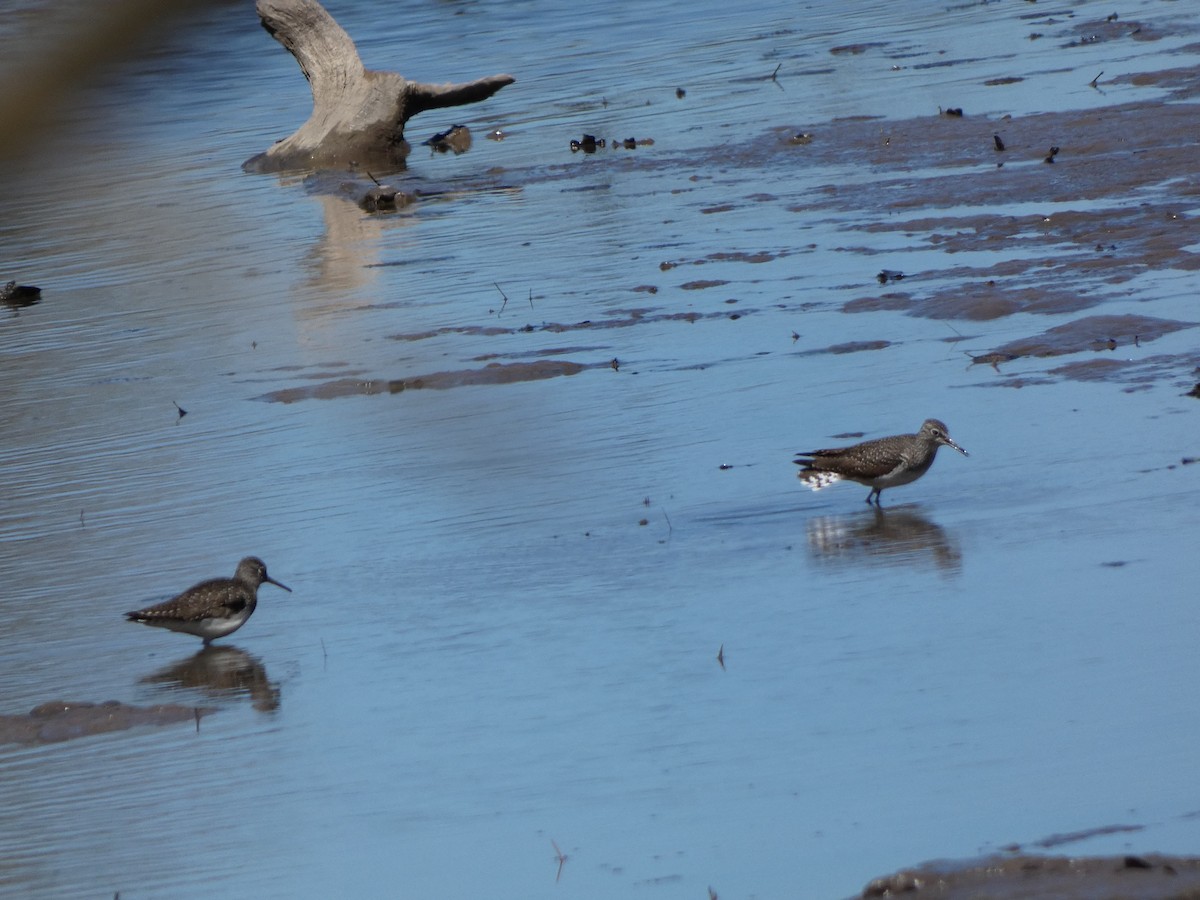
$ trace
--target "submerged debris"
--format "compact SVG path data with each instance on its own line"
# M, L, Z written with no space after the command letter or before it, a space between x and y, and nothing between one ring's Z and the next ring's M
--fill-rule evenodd
M34 286L18 284L15 280L8 282L0 288L0 303L15 309L31 306L39 302L42 288Z
M393 210L406 206L415 199L414 195L402 192L393 186L381 183L371 172L367 171L368 176L375 183L375 187L368 190L359 201L358 206L368 212Z
M594 153L598 148L602 148L606 146L606 141L602 139L597 140L594 135L584 134L580 140L572 140L570 143L570 148L572 152L582 151L586 153Z
M445 131L437 133L422 143L426 146L430 146L433 152L440 153L453 152L456 156L470 149L472 142L471 132L467 126L455 124Z

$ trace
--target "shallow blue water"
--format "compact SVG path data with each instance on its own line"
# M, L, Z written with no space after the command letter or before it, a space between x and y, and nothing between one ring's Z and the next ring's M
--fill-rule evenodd
M1071 845L1070 852L1194 851L1200 799L1186 794L1199 735L1182 697L1194 682L1196 485L1194 403L1170 383L1131 393L1109 383L1066 382L992 391L993 370L969 365L947 324L890 313L840 313L882 259L847 248L893 243L926 271L964 264L828 213L793 211L825 184L865 174L739 162L733 150L778 125L806 129L843 115L919 116L953 103L987 115L1079 108L1158 95L1150 88L1087 88L1090 78L1189 63L1179 4L1144 3L1121 15L1160 23L1167 38L1064 50L1074 20L1107 15L1092 3L1050 12L1012 5L761 5L753 15L720 6L640 5L635 13L531 3L436 4L403 11L330 3L369 64L433 82L511 71L519 80L485 103L413 119L413 140L465 119L477 137L464 157L412 155L405 183L451 192L384 218L285 178L242 175L239 163L297 127L309 110L304 80L243 4L222 4L86 94L22 167L0 176L0 276L42 285L43 302L0 319L3 610L2 713L19 713L51 698L211 704L202 726L145 730L34 748L0 747L0 886L22 896L557 896L848 896L877 874L933 857L964 857L1052 834L1127 822L1145 828ZM248 689L191 688L162 673L196 653L194 640L125 624L120 613L232 569L245 553L260 554L293 595L264 588L258 613L228 644L279 694L276 708ZM946 456L879 519L857 485L801 493L790 453L852 431L907 432L929 414L944 419L972 457ZM342 379L381 382L539 358L581 362L580 374L523 383L271 403L272 393ZM1155 273L1131 288L1148 315L1194 319L1195 273ZM567 141L583 133L654 138L652 166L570 154ZM975 351L1060 323L1056 317L1015 316L966 326ZM885 337L887 352L811 355L805 351ZM1183 353L1195 342L1188 330L1158 340L1147 353ZM664 318L626 327L581 327L630 318L633 309ZM772 261L695 260L763 251ZM1028 80L999 88L981 82L1011 73ZM830 48L878 42L857 55Z

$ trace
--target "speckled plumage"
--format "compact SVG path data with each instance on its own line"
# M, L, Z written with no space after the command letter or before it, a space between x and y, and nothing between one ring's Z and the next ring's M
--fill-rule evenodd
M931 467L940 446L949 446L966 456L967 452L949 438L947 427L939 420L927 419L916 434L896 435L868 441L842 448L824 449L799 453L794 462L804 468L797 476L813 490L819 490L841 480L850 480L872 488L866 502L878 504L882 490L910 483L920 478Z
M257 557L246 557L239 562L234 578L216 578L199 583L170 600L141 610L125 613L128 620L201 637L206 646L215 638L231 634L243 625L253 613L257 604L257 588L264 583L271 583L291 593L287 586L269 577L265 564Z

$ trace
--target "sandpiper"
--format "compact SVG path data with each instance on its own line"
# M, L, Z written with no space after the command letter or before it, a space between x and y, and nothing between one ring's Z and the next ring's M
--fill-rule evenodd
M269 577L265 564L257 557L246 557L240 561L233 578L215 578L197 584L170 600L141 610L125 613L129 620L201 637L206 647L213 639L231 634L240 628L254 612L257 604L257 589L264 582L273 584L289 592L291 588Z
M935 419L927 419L916 434L896 435L868 441L842 448L824 449L800 453L793 462L804 467L797 475L810 488L818 490L842 480L850 480L872 488L865 502L879 504L882 490L916 481L930 468L941 445L948 446L967 456L967 452L950 438L945 424Z

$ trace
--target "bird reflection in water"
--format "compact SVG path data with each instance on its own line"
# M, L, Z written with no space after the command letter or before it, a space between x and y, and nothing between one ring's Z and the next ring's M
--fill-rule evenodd
M962 558L958 542L941 527L924 516L914 506L883 509L874 506L869 513L820 517L809 520L806 528L810 554L822 562L835 565L879 564L890 566L924 566L930 562L944 574L956 574L961 570Z
M280 704L280 687L269 681L265 668L257 658L233 646L208 645L195 654L141 679L141 683L161 685L168 688L197 690L209 697L217 699L230 699L248 695L255 709L266 712L276 710Z

